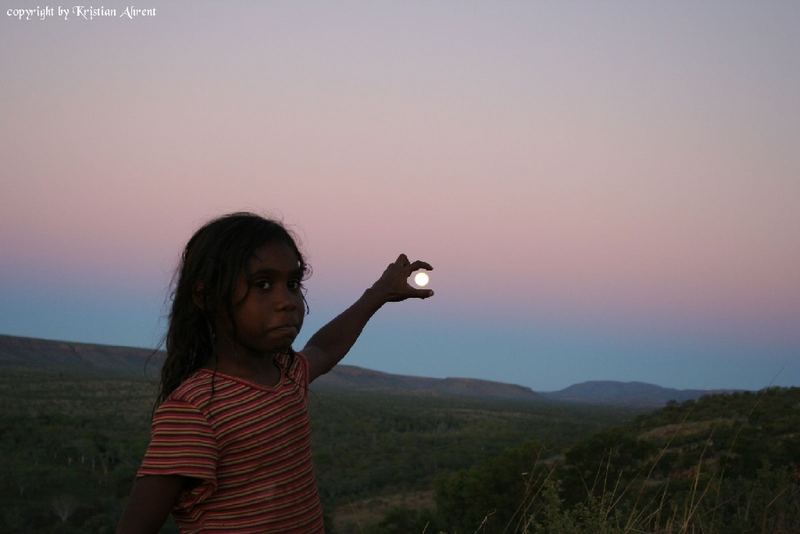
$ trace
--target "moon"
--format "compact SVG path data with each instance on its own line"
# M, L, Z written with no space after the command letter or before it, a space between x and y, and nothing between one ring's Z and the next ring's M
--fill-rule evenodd
M417 286L422 287L426 287L429 282L429 276L424 272L418 272L414 277L414 282Z

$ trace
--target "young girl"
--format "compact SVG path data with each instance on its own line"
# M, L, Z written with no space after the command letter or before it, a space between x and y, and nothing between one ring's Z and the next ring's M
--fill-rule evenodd
M433 269L426 261L410 261L402 253L355 303L312 336L300 353L291 349L307 310L302 283L310 271L293 238L280 223L248 213L233 213L209 222L194 234L184 250L175 289L166 342L167 356L162 368L161 387L152 421L151 439L117 530L121 533L157 532L171 511L182 532L323 532L322 510L312 469L308 407L308 384L331 369L347 353L372 315L385 303L433 296L433 291L411 288L406 280L415 269Z

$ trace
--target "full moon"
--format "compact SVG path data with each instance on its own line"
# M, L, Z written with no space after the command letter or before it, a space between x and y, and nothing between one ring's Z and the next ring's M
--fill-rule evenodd
M421 287L425 287L429 282L429 276L424 272L418 272L414 277L414 281L417 286Z

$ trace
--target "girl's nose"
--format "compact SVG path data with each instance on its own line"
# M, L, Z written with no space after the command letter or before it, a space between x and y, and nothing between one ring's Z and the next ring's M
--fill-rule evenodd
M286 287L284 287L277 291L276 290L275 299L275 307L280 310L297 308L298 304L296 294Z

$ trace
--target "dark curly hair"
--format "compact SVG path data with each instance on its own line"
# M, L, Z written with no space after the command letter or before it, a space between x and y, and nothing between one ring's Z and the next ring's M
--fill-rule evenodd
M290 232L280 222L247 212L238 212L225 215L210 221L194 233L184 249L180 263L172 278L170 295L172 302L168 329L161 344L166 343L166 357L161 370L160 390L153 409L160 405L186 378L212 358L215 338L214 325L220 311L224 311L230 317L234 317L233 298L237 280L256 250L266 244L278 242L288 244L296 253L303 272L303 280L307 279L311 270ZM236 337L236 325L233 323L233 336ZM310 310L306 301L306 314Z

